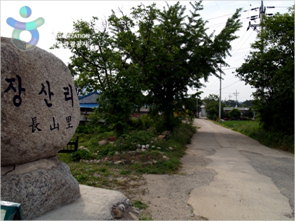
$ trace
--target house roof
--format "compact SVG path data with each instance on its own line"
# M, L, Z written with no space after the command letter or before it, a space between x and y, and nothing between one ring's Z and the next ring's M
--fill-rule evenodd
M78 100L82 100L86 98L87 97L91 96L91 95L95 94L99 95L99 93L97 92L93 92L91 93L86 95L79 98L78 99Z
M79 98L79 102L80 108L94 108L98 107L98 104L96 100L97 100L99 93L97 92L93 92L91 93L86 95Z
M249 108L247 107L224 107L223 110L230 110L234 109L243 110L249 110Z
M81 104L80 102L80 108L97 108L98 106L98 104L96 103L83 103Z

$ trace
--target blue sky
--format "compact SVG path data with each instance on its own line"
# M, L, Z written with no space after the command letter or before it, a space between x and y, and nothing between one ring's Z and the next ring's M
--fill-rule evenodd
M93 15L103 20L111 14L111 10L117 11L120 7L127 15L131 8L140 4L140 1L1 1L1 37L11 37L13 29L6 22L7 18L11 17L18 21L25 22L33 21L40 17L44 18L45 22L42 26L38 28L40 38L37 46L47 51L52 53L59 58L66 64L70 62L69 58L71 54L68 50L62 49L56 49L52 50L48 49L55 43L55 36L57 32L70 33L72 29L73 22L79 19L90 21ZM218 34L223 27L228 17L232 15L238 7L244 8L240 18L244 25L236 34L240 37L232 42L232 57L228 57L226 61L231 66L223 68L226 74L223 76L222 87L222 100L235 99L233 93L238 92L238 100L241 101L252 99L251 94L256 90L246 85L231 73L243 63L245 57L249 54L250 44L254 42L257 36L257 32L252 29L247 31L250 16L259 15L259 10L250 10L253 8L260 7L262 1L213 1L203 0L204 10L200 13L204 20L208 20L208 26L210 34L214 29ZM293 5L295 1L264 1L264 6L275 6L275 8L267 8L266 13L274 13L278 12L283 13L289 12L287 8ZM207 86L201 89L204 93L200 96L203 98L211 94L215 94L219 95L219 79L213 76L205 84ZM29 6L32 11L31 17L26 18L21 17L19 11L22 6ZM22 40L29 41L31 37L29 31L24 31L20 36ZM167 4L163 1L156 1L157 7L161 8ZM189 9L189 1L180 1L182 5L186 5ZM146 5L149 5L154 1L141 1ZM168 1L169 4L174 4L176 1ZM258 18L256 24L260 23ZM191 94L196 91L190 91Z

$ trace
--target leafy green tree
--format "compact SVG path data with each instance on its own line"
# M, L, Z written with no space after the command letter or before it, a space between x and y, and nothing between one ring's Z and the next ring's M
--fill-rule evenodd
M229 55L231 47L230 42L238 37L233 34L242 26L239 19L241 9L237 10L235 14L227 21L222 31L214 37L214 33L207 35L205 23L197 12L203 9L201 1L190 4L192 9L186 16L186 6L181 6L179 2L162 10L157 9L155 4L148 6L141 5L132 9L131 14L127 16L121 11L122 16L118 17L114 12L108 19L110 34L106 28L107 23L104 23L104 30L100 31L96 29L97 16L89 22L80 20L74 23L74 30L72 34L87 34L89 37L64 37L62 33L58 33L55 48L62 46L71 50L73 55L69 67L73 75L77 75L76 86L87 91L100 91L98 114L105 119L108 124L113 125L116 130L121 132L126 129L130 115L135 106L141 106L143 101L153 107L152 112L157 114L160 112L164 118L165 127L171 131L179 121L174 119L174 113L181 109L186 102L185 98L189 97L187 93L189 88L201 88L201 78L207 79L212 74L219 77L220 65L226 66L225 58ZM144 91L147 95L143 96Z
M109 19L113 33L116 37L115 44L122 55L131 59L133 64L140 69L141 78L147 86L147 102L153 106L154 113L162 113L164 117L164 124L170 131L174 127L173 123L174 113L181 109L185 98L188 97L187 92L189 88L200 88L201 84L200 79L204 78L206 81L211 74L218 76L220 70L220 64L226 65L225 60L231 48L230 42L238 37L233 34L242 26L239 19L241 8L227 21L223 30L215 36L213 34L207 35L205 26L206 22L205 23L197 12L203 9L201 1L191 3L191 9L186 15L186 6L181 6L179 2L174 5L167 5L162 11L156 8L154 4L146 7L142 4L132 10L130 17L123 14L119 18L114 12Z
M236 105L236 101L234 100L226 100L228 101L223 101L224 104L228 107L235 107Z
M201 112L201 110L202 100L198 98L191 97L192 98L188 98L184 101L186 101L185 105L184 103L185 109L189 110L193 115L194 116L196 117L197 111L200 112ZM197 105L198 103L198 107L197 109ZM198 99L198 102L197 100Z
M219 113L219 97L218 95L210 94L209 96L204 98L203 101L205 104L205 109L207 117L208 118L212 120L216 120L217 117L218 119ZM222 119L224 117L224 113L223 109L225 106L225 104L223 103L221 103L221 115Z
M247 117L252 118L254 117L254 114L252 109L250 106L248 113L247 112Z
M241 111L235 108L230 111L229 112L229 116L235 119L239 119L241 115Z
M114 44L113 37L110 36L106 28L107 23L104 23L104 29L100 31L96 29L97 17L95 17L89 22L79 20L73 24L74 32L65 36L63 33L58 33L56 38L57 42L51 49L62 47L70 50L73 54L70 58L71 62L68 66L73 76L79 76L75 81L75 86L86 93L88 92L99 91L100 93L98 100L99 106L95 112L100 116L96 119L103 118L107 124L121 134L128 129L128 123L130 120L130 116L134 109L136 104L140 106L144 97L141 90L145 86L140 84L138 75L139 69L133 64L128 62L128 58L117 50Z
M242 101L242 105L244 105L246 107L251 107L253 102L253 100L247 100L243 102Z
M263 32L259 33L259 39L251 46L253 50L245 60L241 67L236 70L238 77L246 83L256 88L256 92L253 94L255 98L255 110L259 112L261 121L265 129L271 131L280 131L289 134L294 134L294 10L289 13L283 14L278 13L271 17L264 18L262 25L264 26Z

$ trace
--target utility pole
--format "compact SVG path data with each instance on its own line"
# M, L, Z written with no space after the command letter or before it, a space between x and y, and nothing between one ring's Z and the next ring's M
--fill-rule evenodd
M263 25L263 21L266 9L263 5L263 1L261 1L260 13L259 14L260 19L261 31L261 36L263 33L263 29L264 31ZM261 52L263 55L264 51L264 40L262 36L261 37L262 45ZM261 98L263 102L264 99L264 88L265 87L261 86L262 95ZM264 74L263 72L265 71L262 71L262 78L264 78Z
M195 117L199 118L198 105L198 96L196 102L197 116ZM198 93L198 88L197 91Z
M272 13L268 14L266 14L266 8L276 8L273 6L269 6L265 7L263 4L263 1L261 1L261 6L259 7L253 8L250 10L255 10L259 9L259 12L260 24L251 24L250 20L249 22L249 25L247 29L248 32L249 28L253 28L253 30L256 30L260 25L261 29L261 34L263 34L263 28L264 30L263 23L263 22L265 15L271 16L273 15ZM264 98L264 88L265 87L261 86L261 99L263 102ZM264 41L262 37L261 39L262 43L261 52L263 55L264 51ZM258 16L256 14L255 16L251 16L250 19L251 20L254 20L254 22L256 22L255 19L256 20ZM265 75L263 70L261 73L262 78L264 78Z
M253 28L253 30L257 30L258 32L257 27L261 26L263 19L264 15L272 16L273 15L272 13L268 14L264 13L266 12L266 8L276 8L273 6L269 6L265 7L263 4L263 1L261 1L261 5L260 7L252 8L251 11L254 10L255 10L255 11L259 9L259 12L260 24L251 24L251 21L249 21L249 25L247 29L247 31L251 28ZM247 17L249 18L255 22L258 17L258 15L254 15L256 16ZM246 10L243 12L247 11L249 10ZM262 26L261 29L263 29Z
M237 97L239 93L238 93L236 89L236 93L232 93L234 94L235 97L236 95L236 106L238 106L237 101Z
M219 123L221 119L221 88L222 80L221 76L222 72L220 70L220 89L219 104ZM220 68L221 70L221 66L220 64Z

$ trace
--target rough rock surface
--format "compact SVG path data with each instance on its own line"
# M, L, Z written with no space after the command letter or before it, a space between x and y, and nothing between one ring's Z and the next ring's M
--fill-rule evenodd
M115 208L118 215L122 215L120 219L132 220L128 213L133 211L129 200L121 192L88 186L84 185L80 185L81 195L79 199L74 202L49 212L37 218L37 220L113 220L115 217L114 210Z
M106 140L102 140L98 142L100 146L104 146L109 143L108 142L107 140Z
M80 197L79 185L72 175L67 165L56 158L58 157L53 157L51 158L43 159L25 164L14 166L1 167L1 200L21 203L22 207L24 218L30 220L40 216L45 213L63 205L73 202Z
M1 166L15 165L53 156L69 142L73 135L79 123L80 117L79 105L77 96L70 71L63 62L52 54L45 51L37 47L29 51L24 51L20 50L13 45L10 38L5 38L1 37Z

